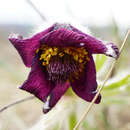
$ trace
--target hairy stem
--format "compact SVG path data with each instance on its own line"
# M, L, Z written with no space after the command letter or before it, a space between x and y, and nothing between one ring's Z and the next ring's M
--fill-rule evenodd
M7 105L0 109L0 113L13 106L26 101L30 100L35 98L35 96L31 96L24 98L16 101L12 103Z

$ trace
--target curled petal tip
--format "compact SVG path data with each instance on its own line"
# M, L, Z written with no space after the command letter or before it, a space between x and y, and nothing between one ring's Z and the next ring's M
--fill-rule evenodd
M23 39L23 37L21 35L17 34L11 33L8 38L10 39L8 40L15 39Z
M98 91L96 90L97 91L92 91L90 94L89 92L90 98L91 96L90 100L87 101L91 102L92 102L92 101L96 95ZM95 101L96 104L99 104L101 101L101 95L100 93Z
M43 113L45 113L45 114L49 112L51 108L49 106L49 102L45 102L45 104L43 106Z
M99 104L101 101L101 95L100 95L95 102L97 104Z
M49 106L49 104L46 104L46 101L45 104L43 106L43 112L44 114L48 113L51 109Z
M101 101L101 95L100 93L95 102L97 104L99 104ZM95 94L96 96L96 93Z
M49 112L50 109L43 109L43 113L45 114Z
M106 46L107 48L106 55L112 57L116 59L119 57L119 50L117 46L112 43L108 43Z
M43 113L45 113L45 114L49 112L51 108L50 105L50 97L49 95L43 106Z

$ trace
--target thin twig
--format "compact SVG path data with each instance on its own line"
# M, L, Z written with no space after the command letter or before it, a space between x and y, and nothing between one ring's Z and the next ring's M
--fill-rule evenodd
M7 109L13 106L21 103L26 101L31 100L35 98L35 96L30 96L19 100L7 105L8 106L4 106L4 107L0 109L0 113L1 113Z
M39 15L42 19L43 21L47 21L47 20L43 14L44 13L41 13L37 7L30 1L32 0L25 0L29 3L28 4L32 6L33 8Z
M115 60L112 64L110 69L107 74L102 85L99 89L97 93L92 101L83 115L79 121L76 125L73 130L75 130L79 127L82 122L86 117L88 113L91 109L94 104L94 103L99 95L105 84L109 78L112 71L114 67L117 60ZM123 49L129 34L130 33L130 29L129 29L125 37L121 47L120 48L119 52L121 55L121 53Z

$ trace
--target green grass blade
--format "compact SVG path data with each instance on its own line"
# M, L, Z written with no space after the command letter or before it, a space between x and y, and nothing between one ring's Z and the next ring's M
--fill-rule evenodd
M75 126L77 121L76 117L76 113L74 112L72 112L69 117L69 130L73 130L73 129Z
M97 54L96 57L96 63L95 61L96 65L96 70L97 72L101 69L105 62L106 62L107 58L105 55Z
M116 82L111 84L104 87L104 90L109 90L118 88L124 86L122 85L126 85L130 84L130 75L127 75L127 76L120 80Z

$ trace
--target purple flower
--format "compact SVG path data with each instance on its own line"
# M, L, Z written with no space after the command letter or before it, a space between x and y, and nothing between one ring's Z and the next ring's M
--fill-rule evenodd
M44 102L43 111L45 113L52 109L65 92L71 86L73 90L78 96L87 101L91 102L95 95L97 87L95 66L92 54L104 54L111 57L118 58L119 52L117 46L112 43L105 44L101 41L92 36L91 36L80 31L69 24L61 24L57 23L52 26L44 31L37 34L30 38L23 39L21 35L11 34L9 38L10 42L12 43L19 53L24 63L27 67L31 67L31 71L27 79L20 88L35 95L39 99ZM100 103L101 95L99 95L95 103Z

